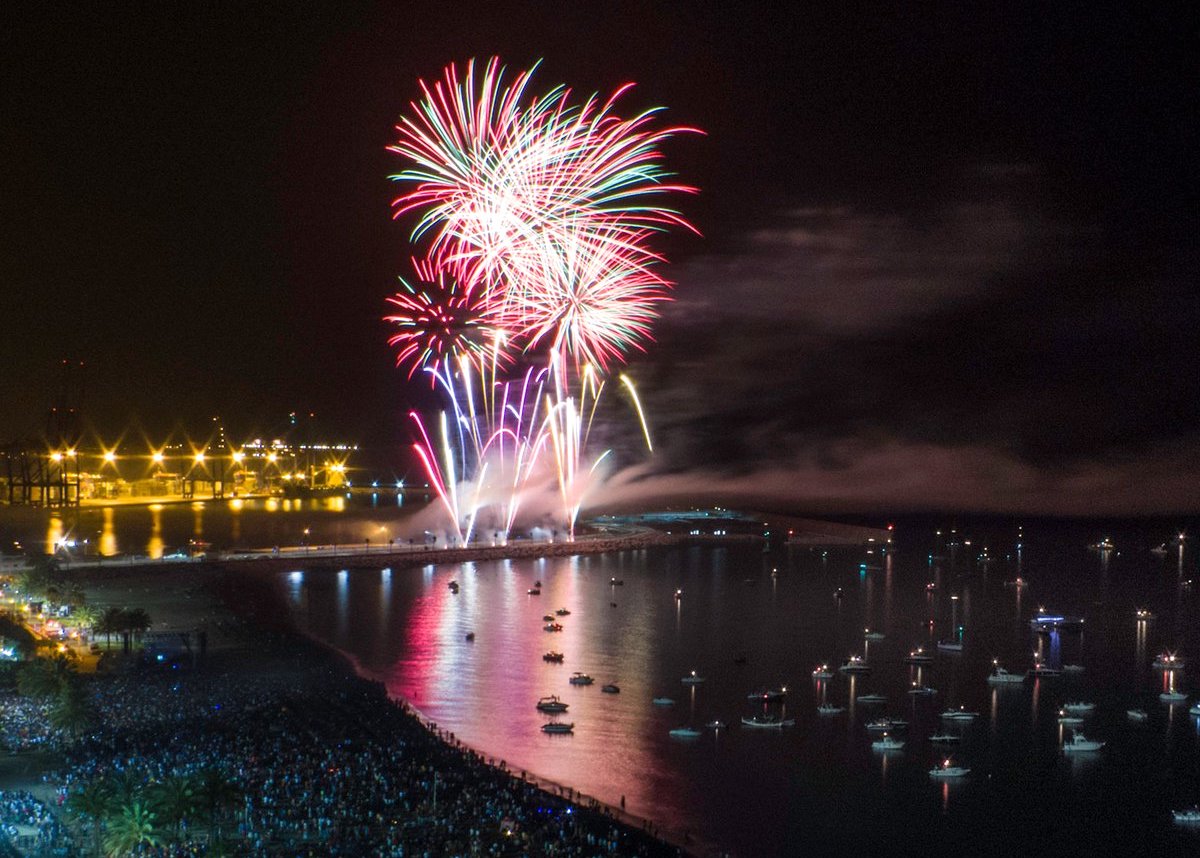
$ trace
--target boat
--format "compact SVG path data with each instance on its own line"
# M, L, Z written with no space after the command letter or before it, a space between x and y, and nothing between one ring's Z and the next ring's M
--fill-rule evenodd
M963 642L960 640L953 640L949 641L937 641L937 649L942 652L953 653L961 653L963 650Z
M682 727L669 730L669 736L674 739L687 740L694 740L699 739L702 735L702 731L691 727Z
M1176 703L1185 702L1187 698L1187 695L1176 691L1168 691L1160 694L1159 697L1160 701L1167 703Z
M541 728L543 732L553 734L568 734L573 733L574 723L567 723L552 722L543 724Z
M1100 552L1108 552L1114 550L1115 545L1110 538L1106 537L1097 542L1088 545L1088 550Z
M594 683L594 679L591 676L581 672L575 672L569 679L570 684L577 685L590 685Z
M812 671L812 675L814 679L830 679L833 675L827 664L821 664Z
M460 588L457 582L452 580L448 583L448 587L453 593L457 593Z
M1061 675L1061 670L1048 666L1044 662L1035 662L1034 666L1029 672L1030 675L1037 677L1055 677Z
M718 730L725 729L727 725L723 722L719 720L714 720L709 722L705 725L707 729Z
M1189 715L1200 717L1200 702L1198 702L1190 707L1188 711Z
M827 716L839 714L845 711L845 707L838 706L827 703L822 703L817 708L818 714Z
M562 652L550 651L543 654L543 660L547 662L558 663L562 663L564 660L564 656Z
M847 660L838 670L843 673L861 673L863 674L871 672L871 668L860 656L852 655Z
M870 693L866 694L856 696L856 701L863 704L869 704L873 705L878 704L884 704L887 700L886 696L875 693Z
M465 640L472 643L475 639L475 632L468 632L465 636Z
M889 718L884 717L869 722L865 725L868 733L896 733L906 731L909 725L907 721Z
M540 595L541 591L540 588L535 587L527 590L527 595Z
M939 779L962 777L970 773L970 769L954 765L947 758L941 766L933 768L929 772L931 777Z
M864 640L869 641L881 641L885 639L885 634L868 629L864 629Z
M690 674L682 678L681 682L686 685L696 685L701 684L705 681L705 677L699 676L695 670L692 670Z
M937 693L937 690L931 687L914 683L907 693L912 695L931 696Z
M873 751L884 752L902 750L905 744L904 741L898 740L885 734L879 739L872 742L871 746Z
M676 588L674 595L675 600L678 601L682 599L683 593L682 589Z
M941 733L936 733L929 737L931 742L935 744L956 744L961 742L961 736L955 734Z
M1080 716L1067 713L1066 710L1059 710L1058 723L1064 726L1073 727L1084 724L1084 719Z
M543 626L544 631L549 632L560 632L564 629L562 625L558 623L549 623Z
M556 696L552 695L540 698L536 705L537 709L544 712L550 712L559 713L567 711L569 705Z
M926 591L931 592L936 591L938 587L936 582L930 581L925 586Z
M675 702L673 699L665 697L655 697L652 701L653 705L658 706L673 706Z
M778 716L770 715L755 715L748 717L742 717L741 722L743 726L755 728L782 729L780 728L794 726L796 720L792 719L784 719Z
M1088 739L1080 732L1074 732L1070 740L1064 743L1063 750L1066 753L1089 752L1097 751L1104 747L1105 743Z
M534 588L538 588L539 590L542 586L542 583L539 579L534 582Z
M565 608L560 608L555 611L556 616L567 616L571 614L569 610Z
M1061 615L1048 614L1040 608L1038 615L1030 619L1030 627L1036 632L1047 634L1055 630L1077 631L1082 629L1084 622L1083 618Z
M934 661L933 656L925 652L922 647L917 647L902 659L905 664L913 664L917 665L930 664Z
M1024 674L1012 674L999 665L998 661L993 661L994 668L987 678L988 685L1011 685L1020 684L1024 682L1026 678Z
M1148 621L1154 619L1155 615L1150 611L1146 609L1137 609L1135 612L1135 616L1138 621Z
M962 721L966 722L971 721L978 717L978 713L966 710L962 707L957 710L946 710L940 714L943 719L954 721Z
M1173 810L1172 813L1174 821L1179 824L1186 824L1191 825L1200 824L1200 806L1194 806L1193 808L1184 810Z
M1095 709L1095 704L1090 702L1082 702L1078 701L1065 703L1062 708L1068 713L1077 714L1091 714Z
M1153 663L1154 668L1167 671L1179 671L1185 669L1185 661L1181 658L1172 653L1165 652L1158 655Z
M551 623L555 622L556 618L553 614L547 614L542 616L542 621L544 622Z
M1004 586L1017 589L1023 589L1028 586L1028 582L1020 577L1018 577L1012 580L1004 582Z
M624 584L623 579L618 579L614 577L610 579L610 586L623 586Z
M1064 674L1077 675L1085 672L1085 666L1078 664L1065 664L1061 667Z
M1146 722L1149 718L1149 714L1145 710L1139 709L1131 709L1126 712L1128 719L1135 722ZM1200 714L1200 709L1198 709L1198 714Z
M620 688L615 684L606 684L601 687L601 692L609 694L616 694L620 693Z
M782 687L778 689L764 689L748 694L746 699L750 702L769 703L782 701L786 697L787 691L786 687Z

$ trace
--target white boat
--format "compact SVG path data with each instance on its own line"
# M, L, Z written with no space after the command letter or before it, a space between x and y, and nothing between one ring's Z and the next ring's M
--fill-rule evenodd
M559 713L567 711L569 705L562 701L556 696L541 697L536 705L537 709L544 712L550 712Z
M1157 656L1153 664L1154 668L1166 671L1182 671L1185 667L1185 661L1181 658L1171 653L1164 652Z
M833 674L832 672L826 664L821 664L812 671L812 677L815 679L828 679L832 678Z
M907 721L889 718L880 718L869 722L865 725L868 732L884 734L895 733L906 731L909 725Z
M673 706L675 702L673 699L665 697L655 697L652 701L653 705L658 706Z
M1005 685L1020 684L1024 682L1026 678L1023 674L1014 674L1010 673L1004 668L999 666L998 662L994 661L994 666L993 670L987 679L988 685Z
M1061 671L1065 674L1077 675L1085 672L1085 666L1078 664L1064 664Z
M594 678L582 672L576 672L569 678L569 682L574 685L590 685L594 683Z
M1069 714L1064 710L1060 710L1058 718L1058 723L1064 726L1071 727L1081 725L1085 722L1081 716Z
M756 715L749 717L742 717L741 722L745 727L777 729L794 726L796 720L792 719L784 719L778 716L764 715Z
M669 736L674 739L687 740L694 740L699 739L702 735L702 731L691 727L683 727L673 729L669 731Z
M873 705L886 703L888 698L884 695L873 693L867 694L856 696L856 701L863 704L869 704Z
M1189 715L1200 717L1200 702L1198 702L1190 707L1188 711Z
M953 653L961 653L963 650L963 641L939 641L937 644L937 649L942 652Z
M681 682L686 685L694 685L701 684L705 681L705 677L699 676L695 670L692 670L690 674L682 678Z
M931 743L938 744L956 744L961 742L961 736L955 734L941 733L931 734L930 739Z
M818 706L817 710L820 715L826 715L826 716L839 714L845 711L845 707L837 706L832 704L824 703Z
M1195 825L1200 824L1200 806L1194 806L1193 808L1184 810L1176 810L1172 811L1174 821L1179 824Z
M1019 589L1023 589L1028 586L1028 582L1020 577L1018 577L1010 581L1005 581L1003 586Z
M1178 703L1185 702L1187 698L1187 695L1176 691L1168 691L1160 694L1159 697L1160 701L1167 703Z
M937 693L936 689L931 687L914 683L907 693L912 695L931 696Z
M1099 751L1106 743L1087 739L1081 732L1075 732L1069 741L1064 742L1063 749L1064 753L1090 752Z
M867 673L871 672L871 668L860 656L852 655L847 660L839 669L841 673Z
M714 720L709 722L705 725L707 729L718 730L725 729L727 725L719 720Z
M922 647L917 647L902 659L905 664L930 664L934 661L933 656L925 652Z
M787 691L785 686L778 689L763 689L759 691L753 692L747 695L747 701L757 703L769 703L782 701L786 697Z
M883 737L872 742L872 750L883 752L901 750L904 746L905 742L886 735L885 734Z
M550 722L542 725L541 730L546 733L557 734L564 734L573 733L574 723L566 723Z
M1062 708L1068 713L1077 714L1091 714L1095 709L1095 704L1090 702L1077 701L1065 703Z
M1149 715L1145 710L1139 709L1127 710L1127 716L1131 721L1138 722L1144 722L1149 719Z
M1049 666L1042 662L1035 662L1034 667L1029 671L1029 675L1037 677L1055 677L1061 675L1061 670Z
M971 769L953 765L947 759L942 766L933 768L929 772L930 776L937 779L942 779L962 777L969 774Z
M885 634L872 630L868 628L869 629L864 629L864 639L867 641L881 641L885 639Z
M957 710L947 710L940 714L942 719L953 721L971 721L978 717L978 712L967 711L961 707Z

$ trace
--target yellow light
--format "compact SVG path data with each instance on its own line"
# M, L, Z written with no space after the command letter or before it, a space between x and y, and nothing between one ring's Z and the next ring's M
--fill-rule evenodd
M67 452L67 456L71 457L75 457L76 455L76 450L70 448Z
M244 455L241 451L237 451L232 453L232 461L239 463L243 461Z
M164 455L161 451L152 453L152 461L156 463L162 463L164 460Z
M274 463L277 458L276 454L272 452L268 454L267 459L268 462Z
M63 458L63 454L59 452L53 452L50 457L52 461L57 462L61 462Z
M116 456L114 451L106 451L104 454L104 458L105 462L110 463L116 462L115 461Z
M205 456L204 452L197 452L194 457L195 463L203 463L205 460Z

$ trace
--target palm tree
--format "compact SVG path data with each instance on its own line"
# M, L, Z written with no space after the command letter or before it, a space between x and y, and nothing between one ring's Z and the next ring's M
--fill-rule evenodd
M55 653L52 657L36 658L23 665L18 675L18 690L22 695L42 698L56 696L68 680L75 675L75 666L68 653Z
M123 612L124 616L123 629L133 633L136 640L140 640L142 634L150 629L152 625L151 619L147 611L141 608L134 608Z
M102 780L94 780L86 783L68 796L65 805L68 812L73 816L90 824L93 841L93 854L99 857L101 850L101 822L111 809L112 797L111 785Z
M209 834L210 844L220 834L215 824L219 810L234 803L241 794L241 788L220 769L210 767L202 770L196 775L196 792L201 804L208 810Z
M103 839L106 854L112 858L121 858L132 852L141 845L158 846L161 839L155 827L156 815L139 801L135 800L121 808L120 812L109 821L107 833Z
M109 607L104 610L94 628L94 632L105 634L107 644L111 645L111 634L122 631L124 620L124 612L121 608L115 607Z
M67 731L76 737L94 723L94 709L85 689L78 680L64 682L48 714L49 719L53 726Z
M196 793L196 784L193 778L181 775L172 775L151 786L150 795L151 804L164 822L173 825L173 840L179 840L181 823L194 815L199 806L199 799Z

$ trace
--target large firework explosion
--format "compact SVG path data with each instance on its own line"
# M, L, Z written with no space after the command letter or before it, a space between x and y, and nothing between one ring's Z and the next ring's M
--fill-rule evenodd
M561 521L571 535L586 492L605 453L589 455L587 442L608 369L650 340L650 328L671 286L656 269L663 259L649 244L655 235L673 226L692 228L664 199L696 190L673 182L662 164L661 143L688 128L654 128L658 108L625 119L616 114L616 103L632 85L623 86L606 99L593 95L576 104L569 89L561 85L538 97L530 87L536 66L505 81L505 70L495 57L480 70L472 60L462 72L449 65L440 80L420 84L423 96L397 126L398 141L388 148L406 158L411 166L392 177L406 188L393 204L396 217L412 212L417 218L412 241L426 244L426 257L414 263L421 285L389 298L398 311L386 317L400 329L388 342L398 350L397 364L426 372L444 391L451 407L439 415L434 433L414 411L419 439L414 445L450 521L453 540L470 541L483 511L494 510L495 533L506 538L524 495L553 484L561 501ZM519 351L525 364L542 365L511 378L506 371ZM639 416L649 446L649 433L632 382L621 376Z

